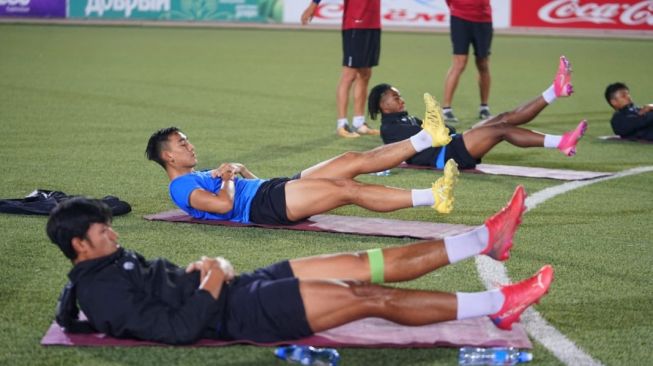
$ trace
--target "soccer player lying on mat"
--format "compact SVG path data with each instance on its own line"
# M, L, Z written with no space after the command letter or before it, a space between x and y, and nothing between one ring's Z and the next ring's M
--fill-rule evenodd
M117 338L130 338L175 344L188 344L203 338L265 342L285 341L301 338L366 317L379 317L401 324L415 326L459 319L487 316L501 329L510 329L525 309L545 295L553 278L553 268L547 265L532 277L518 283L487 291L472 293L448 293L430 290L417 290L386 287L379 283L408 281L455 262L481 254L500 260L508 259L514 234L521 221L525 194L519 186L508 205L481 225L464 234L394 247L286 260L249 273L237 274L226 258L203 257L183 268L164 259L146 260L138 253L121 248L117 241L119 235L112 229L111 212L101 201L80 197L65 201L53 210L47 224L47 235L72 262L73 266L57 307L57 322L71 333L83 328L89 331L102 332ZM79 321L77 303L89 321Z
M568 60L562 55L553 84L538 97L510 112L505 112L481 121L462 134L454 134L451 142L444 146L425 149L406 160L410 164L443 168L445 161L452 159L458 164L459 168L468 169L474 168L493 147L504 140L517 147L535 147L556 148L566 155L571 156L575 155L577 142L583 135L587 127L587 121L581 121L575 129L562 135L547 135L518 127L532 120L547 106L557 98L569 96L573 91L571 80L571 69ZM372 119L376 119L377 115L381 113L381 136L384 143L388 144L408 138L418 132L422 123L418 118L409 115L405 108L404 101L396 88L388 84L379 84L371 90L368 101L368 110Z
M630 94L629 88L623 83L617 82L607 86L605 92L605 98L608 103L615 111L611 119L611 125L614 133L625 139L639 139L653 141L653 104L648 104L641 107L635 105Z
M259 179L242 164L228 163L209 171L194 171L197 161L194 147L180 130L174 127L158 130L150 137L146 150L147 158L156 162L164 168L170 180L169 191L174 203L191 216L202 219L229 220L234 222L279 225L286 225L344 205L353 204L376 212L386 212L415 206L431 206L441 213L449 213L453 207L453 190L458 172L456 165L452 160L445 169L443 176L436 181L430 189L417 189L409 190L357 182L354 178L358 175L385 170L394 167L420 151L449 143L450 137L441 120L434 119L435 101L427 94L427 116L420 132L403 141L378 147L372 150L363 152L348 152L304 170L292 178Z

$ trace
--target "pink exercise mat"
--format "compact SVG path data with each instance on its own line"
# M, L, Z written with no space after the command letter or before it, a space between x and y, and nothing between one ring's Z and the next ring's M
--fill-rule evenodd
M599 140L608 141L616 141L633 142L645 144L653 144L653 141L646 140L642 139L632 139L622 138L621 136L617 135L608 135L604 136L599 136L598 138Z
M506 165L482 164L478 164L475 169L467 169L461 170L462 172L482 174L513 176L535 178L543 178L568 181L575 180L584 180L591 179L613 175L613 173L605 172L582 171L562 169L554 169L535 167L530 167ZM407 169L415 169L438 170L434 167L406 164L402 163L397 167Z
M471 230L472 226L457 224L451 224L376 218L371 218L352 216L326 215L316 215L292 225L272 225L244 224L227 221L195 219L180 210L173 210L144 216L146 220L174 222L239 227L258 227L274 229L329 232L378 236L403 237L422 239L441 238L458 234Z
M521 324L514 324L512 331L499 330L487 317L453 321L424 326L411 327L399 325L382 319L370 318L359 320L303 339L286 342L266 343L257 343L249 341L225 341L209 339L203 339L192 345L213 347L240 344L247 344L259 346L273 346L290 343L323 347L397 348L461 347L466 345L484 347L503 346L507 347L532 348L532 344ZM138 346L165 346L164 344L130 339L119 339L101 334L72 334L63 332L62 328L53 322L40 342L45 346L115 346L125 347Z

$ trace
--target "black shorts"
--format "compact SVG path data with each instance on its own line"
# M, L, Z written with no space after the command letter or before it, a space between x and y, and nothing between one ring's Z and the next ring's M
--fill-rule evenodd
M477 58L485 58L489 56L491 52L491 45L493 34L493 26L491 22L472 22L453 16L450 18L450 33L453 46L453 55L468 55L470 43L474 48L474 53Z
M477 164L481 163L481 159L476 159L471 156L465 146L462 135L458 134L452 136L452 141L446 146L445 157L445 162L450 159L454 159L460 169L473 169Z
M234 340L248 340L256 342L275 342L303 338L313 334L308 322L299 289L299 280L295 278L288 261L283 261L236 277L233 282L228 285L226 292L225 314L220 329L220 338Z
M380 53L380 45L381 29L348 29L342 31L343 61L343 66L354 68L368 68L378 65Z
M250 222L258 224L273 225L287 225L294 223L288 219L286 211L285 185L292 178L274 178L264 182L257 191L250 205Z

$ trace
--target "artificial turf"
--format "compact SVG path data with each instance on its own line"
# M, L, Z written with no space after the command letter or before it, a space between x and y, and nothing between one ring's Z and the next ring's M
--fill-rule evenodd
M148 136L158 128L175 125L183 129L196 147L200 167L212 167L224 161L240 161L261 177L286 176L345 151L370 149L380 144L379 138L341 139L335 138L335 87L340 71L340 36L338 31L194 29L174 28L0 25L0 159L2 166L0 198L20 198L38 187L92 196L116 195L133 204L133 213L113 221L123 244L149 257L162 256L183 265L202 255L221 255L231 260L238 270L245 271L282 259L336 251L361 250L407 242L403 240L332 234L168 224L142 220L143 215L173 208L167 196L167 179L161 168L145 160L143 153ZM536 308L544 318L600 362L611 365L636 365L649 363L653 343L652 272L653 173L648 173L590 185L554 198L526 214L511 260L505 265L514 280L527 276L547 262L556 268L556 279L549 295ZM602 96L605 85L618 80L627 82L639 103L653 101L649 60L653 58L649 40L593 39L495 35L491 66L493 82L490 106L495 114L535 97L550 84L561 53L572 61L575 93L570 99L557 101L528 126L544 132L563 133L586 117L591 125L574 159L544 148L521 150L502 143L483 160L489 163L617 172L631 167L653 165L653 145L600 141L595 137L611 133L608 122L611 113ZM271 349L243 346L216 348L147 347L143 348L87 348L41 347L38 342L52 320L56 299L71 265L44 236L45 217L11 216L0 214L0 345L0 364L14 365L87 364L120 365L208 363L230 365L276 364ZM448 34L383 33L381 65L374 69L372 83L389 82L401 89L410 112L422 115L421 94L427 91L441 98L443 79L451 59ZM408 209L383 216L399 219L479 224L506 201L516 184L523 184L530 193L561 183L550 180L464 174L460 179L454 213L441 217L428 208ZM456 350L442 349L390 350L341 349L342 365L449 365L455 363ZM433 289L471 291L483 289L472 260L436 272L403 286ZM461 80L453 105L464 129L475 122L479 97L472 63ZM360 180L408 188L427 188L438 173L395 169L389 177L363 176ZM535 341L535 364L557 365L560 361ZM348 207L333 211L343 215L378 216L360 209Z

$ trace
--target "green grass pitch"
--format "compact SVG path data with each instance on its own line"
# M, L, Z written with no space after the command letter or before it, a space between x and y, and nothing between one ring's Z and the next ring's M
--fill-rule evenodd
M163 256L183 265L203 254L226 256L243 272L284 258L395 245L405 240L316 233L197 226L146 222L141 216L172 208L167 195L167 178L159 167L143 158L147 137L156 129L174 124L182 128L196 146L201 167L211 167L223 161L240 161L261 177L291 175L312 164L348 150L364 150L379 145L379 138L339 139L335 137L335 89L340 70L340 36L338 31L262 30L0 25L0 198L22 197L37 187L93 196L116 195L133 204L134 212L114 220L123 244L149 257ZM653 228L653 173L647 173L591 185L557 197L526 214L507 272L513 279L524 278L548 262L556 268L556 279L548 296L536 308L546 320L599 361L607 365L642 365L649 362L653 341ZM608 122L611 113L602 96L606 83L625 80L638 103L653 102L650 40L592 39L495 35L491 65L493 81L490 105L494 113L509 109L540 94L552 81L559 55L564 54L573 62L575 94L571 98L557 101L528 126L543 132L562 133L586 117L591 125L574 159L552 150L536 149L520 150L503 143L487 156L484 162L610 172L653 164L653 145L598 141L597 136L611 134ZM43 348L38 342L52 320L56 299L70 264L45 237L43 217L0 215L0 365L122 365L173 364L276 365L271 349L242 346L219 348ZM381 64L374 71L372 83L390 82L402 89L409 111L421 116L423 91L442 98L443 77L451 61L448 34L387 33L383 34ZM517 184L523 184L530 193L561 183L549 180L463 174L457 193L455 212L440 217L429 209L409 209L385 215L392 218L478 225L506 201ZM441 348L414 350L384 349L341 349L342 365L454 365L457 350ZM482 289L473 261L465 261L402 286L470 292ZM469 64L453 102L464 128L475 122L478 100L474 66ZM428 187L438 174L394 169L389 177L363 176L360 180L410 188ZM561 362L535 341L535 365L556 365ZM377 216L358 208L341 208L334 212L343 215Z

